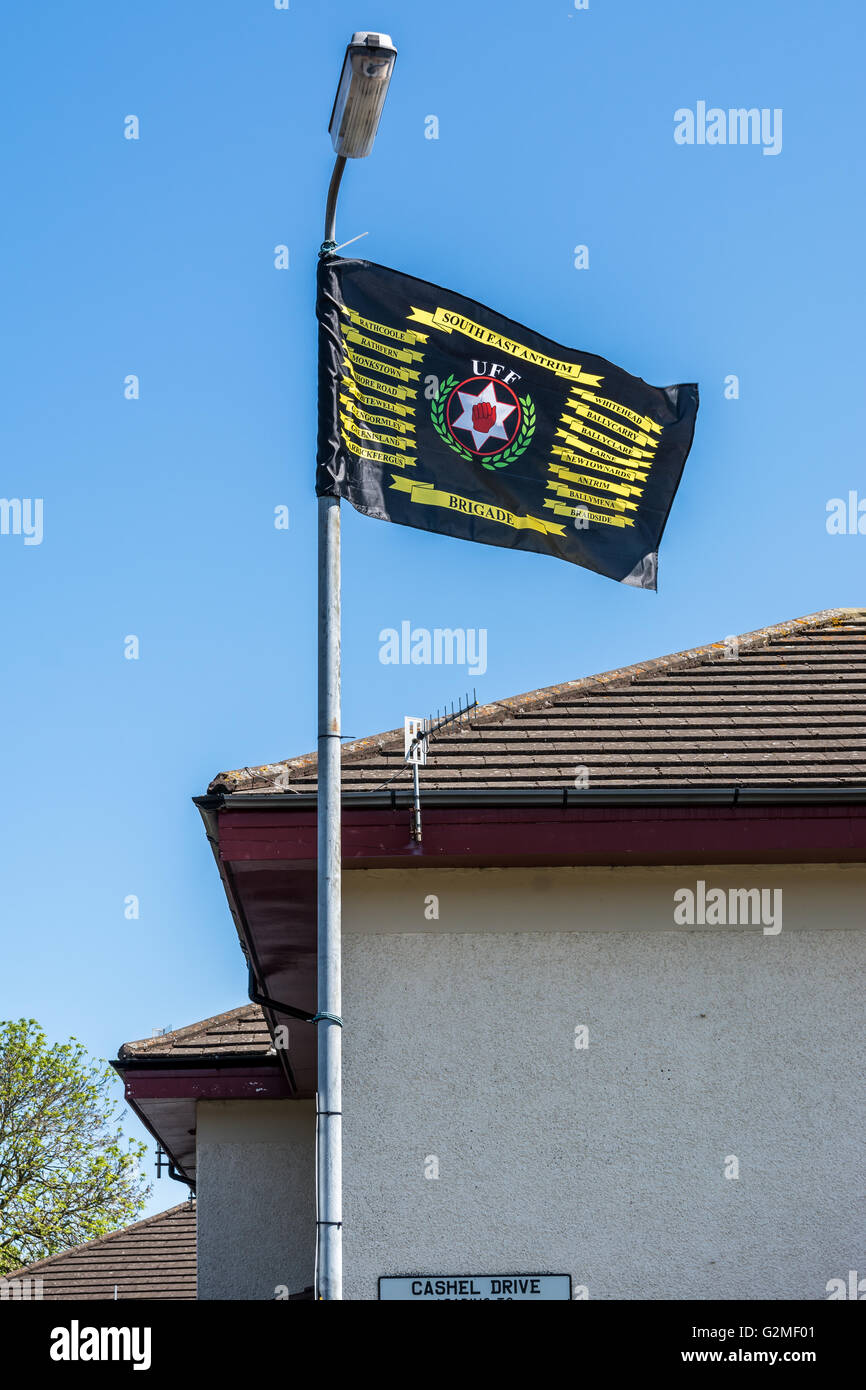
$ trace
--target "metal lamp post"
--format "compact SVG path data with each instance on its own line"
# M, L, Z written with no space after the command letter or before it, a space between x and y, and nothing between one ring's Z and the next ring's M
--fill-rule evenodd
M342 1300L341 955L341 701L340 498L325 495L318 500L318 629L317 936L318 984L316 1025L318 1076L316 1132L317 1193L316 1299ZM334 253L337 197L347 158L364 158L371 152L397 54L388 34L355 32L346 53L329 127L336 158L327 200L322 256Z

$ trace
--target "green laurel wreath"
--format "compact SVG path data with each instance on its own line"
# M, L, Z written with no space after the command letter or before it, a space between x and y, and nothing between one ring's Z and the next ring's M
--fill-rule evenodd
M452 373L441 385L438 393L431 403L431 419L434 427L445 443L463 458L469 461L473 460L475 456L455 439L446 428L444 416L446 401L457 381L456 377Z
M518 458L525 452L531 442L536 427L536 409L531 397L527 396L518 398L523 411L523 416L520 430L515 440L504 450L496 454L484 457L482 461L484 467L490 469L504 467Z
M445 443L467 461L480 461L484 467L492 470L506 466L521 456L530 445L536 426L536 408L530 396L518 397L523 413L521 427L515 440L505 449L495 454L485 456L482 460L463 446L448 431L445 422L445 404L452 390L457 384L457 378L452 373L442 384L431 406L431 420L435 429Z

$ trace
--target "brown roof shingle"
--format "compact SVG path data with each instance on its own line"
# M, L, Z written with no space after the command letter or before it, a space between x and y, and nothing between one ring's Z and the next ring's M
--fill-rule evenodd
M595 790L641 788L841 786L866 784L866 609L842 608L824 611L737 637L733 660L724 641L519 696L474 710L469 718L431 737L421 785L431 791L562 788L574 786L577 767L586 767L590 784ZM343 745L342 793L370 791L407 782L401 729ZM314 792L316 785L316 756L311 754L274 764L222 773L208 787L211 793Z
M274 1055L274 1047L261 1009L258 1004L250 1003L185 1027L146 1039L124 1043L119 1049L118 1056L120 1060L145 1059L163 1060L168 1059L176 1062L205 1060L220 1057L262 1057Z
M196 1298L196 1212L193 1203L185 1202L172 1208L103 1237L34 1263L7 1275L5 1280L41 1279L43 1300L111 1300L116 1299L191 1300Z

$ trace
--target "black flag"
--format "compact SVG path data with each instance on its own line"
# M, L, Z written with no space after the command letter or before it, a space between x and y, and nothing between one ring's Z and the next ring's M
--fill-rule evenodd
M367 515L468 540L550 554L633 586L656 589L658 547L693 437L698 401L696 384L656 388L597 357L566 348L463 296L365 260L324 257L319 261L317 313L320 324L318 494L339 496Z

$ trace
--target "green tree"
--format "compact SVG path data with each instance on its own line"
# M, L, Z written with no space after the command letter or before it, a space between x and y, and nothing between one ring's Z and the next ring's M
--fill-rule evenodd
M92 1059L77 1040L49 1045L43 1029L34 1020L0 1021L0 1274L105 1234L135 1219L149 1194L138 1165L147 1146L124 1137L113 1089L117 1079L106 1063Z

